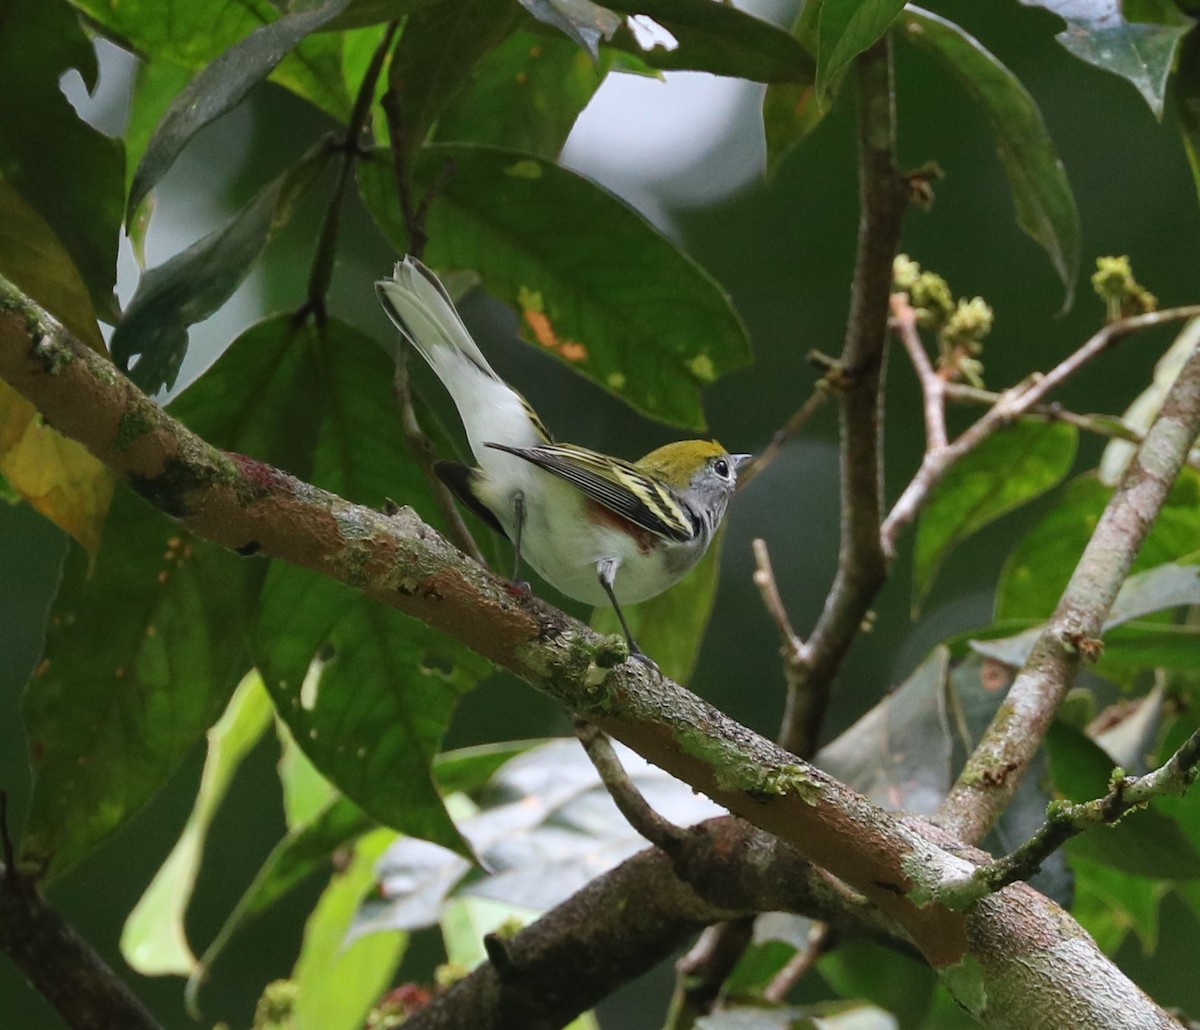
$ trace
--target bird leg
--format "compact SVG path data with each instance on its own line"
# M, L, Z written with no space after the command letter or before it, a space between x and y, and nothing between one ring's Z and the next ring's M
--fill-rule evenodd
M512 585L516 593L528 594L532 592L529 582L519 579L521 564L521 550L523 531L526 513L524 493L519 491L513 497L513 503L515 518L514 546L515 548L514 567L511 579Z
M661 671L656 663L640 649L633 636L627 621L617 601L613 587L618 564L615 559L606 557L598 561L596 566L599 582L607 595L624 632L631 657L643 663L661 675Z

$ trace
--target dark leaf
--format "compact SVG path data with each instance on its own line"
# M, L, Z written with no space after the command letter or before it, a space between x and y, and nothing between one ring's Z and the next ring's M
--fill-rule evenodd
M704 426L699 389L750 359L745 329L719 285L633 210L585 178L530 156L486 147L440 144L427 147L418 166L418 180L428 183L449 167L454 170L430 209L428 260L439 268L477 270L490 292L518 308L524 332L537 343L642 411L669 422L699 428ZM387 160L376 159L360 166L360 189L377 223L401 253L408 248Z
M843 72L854 58L872 45L886 32L904 6L903 0L823 0L820 6L816 84L818 96L824 101L834 80Z
M589 0L520 0L522 6L535 18L561 31L589 53L594 61L599 61L599 43L609 39L621 24L621 18L609 10Z
M815 63L807 50L790 34L731 5L703 0L607 0L606 6L622 14L646 16L673 36L678 45L674 48L655 46L647 50L640 45L628 27L624 26L613 37L613 45L639 56L650 66L662 70L692 70L768 83L779 82L812 83L815 77Z
M1126 79L1135 87L1157 117L1161 120L1167 81L1180 40L1192 26L1192 20L1183 16L1173 4L1159 5L1172 13L1168 23L1139 23L1126 19L1120 0L1019 0L1027 6L1042 7L1062 17L1068 27L1056 37L1065 49L1087 63Z
M551 161L557 158L579 114L593 97L612 61L612 51L606 48L597 67L566 38L518 30L471 68L469 86L439 115L433 138L448 142L469 142L520 150Z
M138 358L130 377L149 393L173 385L188 346L188 327L212 315L234 292L267 242L291 217L295 204L324 168L330 153L322 144L299 164L263 189L247 206L225 225L143 275L136 292L112 338L113 359L126 370Z
M930 815L942 800L950 784L951 739L946 710L949 655L945 647L937 647L901 686L815 755L814 763L884 807Z
M65 4L31 0L8 0L0 10L0 169L0 175L48 225L73 264L91 299L90 308L108 321L116 320L117 307L113 292L123 204L124 153L121 141L109 138L83 121L59 88L59 81L70 68L78 69L89 90L96 86L97 70L94 48L80 26L77 15ZM94 343L94 314L73 304L61 314L53 306L49 309L73 328L84 326L82 338ZM60 261L36 276L65 282ZM10 266L13 260L6 255L3 266ZM7 224L3 235L12 234Z
M1172 86L1180 131L1191 170L1197 194L1200 200L1200 34L1190 33L1184 39L1180 50L1177 70Z
M1071 468L1077 442L1077 429L1065 423L1041 423L1024 420L994 434L956 463L932 494L919 520L914 559L914 601L918 604L924 599L943 561L957 544L994 520L1041 495L1062 479Z
M193 538L128 490L116 494L106 526L104 545L92 568L83 551L71 551L50 619L44 657L24 696L23 713L35 779L23 846L23 857L37 865L47 864L51 878L66 872L136 813L163 784L186 751L216 718L249 662L241 640L261 570L221 548Z
M325 777L381 823L457 847L458 837L431 779L430 765L457 698L486 672L487 663L432 630L341 585L293 566L274 564L269 572L254 636L256 658L281 715L302 750ZM392 365L382 350L356 330L332 320L326 324L310 359L325 388L324 414L317 424L311 479L316 484L358 502L381 507L389 493L400 495L432 515L433 506L422 474L407 456L391 394Z
M444 0L439 3L419 9L408 17L391 62L388 84L398 105L400 117L399 131L407 163L411 167L441 111L468 86L475 64L504 40L518 24L518 9L507 0Z
M180 152L202 128L238 105L255 85L262 81L300 41L342 11L349 0L323 0L318 4L301 8L255 30L223 53L192 78L173 101L155 130L133 177L127 208L132 213L150 190L172 165Z
M1063 310L1071 307L1078 270L1081 239L1078 211L1066 174L1035 102L1014 75L975 39L953 23L909 4L902 19L908 39L938 56L978 103L990 121L1013 194L1020 226L1045 249L1066 288Z
M83 12L102 35L152 61L165 60L197 72L254 31L281 20L280 7L269 0L141 0L117 3L107 0L70 0L71 4ZM341 76L341 38L333 35L313 35L301 40L270 74L270 78L336 118L346 118L351 104Z

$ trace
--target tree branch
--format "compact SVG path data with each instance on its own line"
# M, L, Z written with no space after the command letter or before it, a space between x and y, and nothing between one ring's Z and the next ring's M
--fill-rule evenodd
M38 890L35 877L21 872L16 866L7 824L7 796L0 790L0 841L4 858L0 870L0 952L6 953L33 988L57 1010L72 1030L108 1030L116 1026L130 1030L160 1030L159 1024L116 974L46 901Z
M607 639L536 598L515 596L500 579L461 554L405 507L390 518L299 481L253 459L217 451L156 406L103 357L67 336L26 299L0 295L0 376L37 406L53 427L84 444L152 503L199 535L236 551L255 543L258 552L337 579L463 642L743 818L788 844L804 859L831 871L904 931L935 969L954 973L973 955L970 977L947 976L947 985L973 1010L1003 997L1006 1018L1028 1025L1047 996L1023 991L1031 964L1054 1002L1086 1017L1078 1025L1106 1025L1100 1013L1089 1023L1098 995L1115 998L1146 1025L1171 1026L1169 1017L1119 973L1068 915L1034 892L994 895L967 915L930 902L938 885L970 873L972 863L950 842L935 842L929 824L884 812L841 783L753 733L678 685L626 660L615 665ZM1076 974L1082 963L1090 972L1086 982ZM525 962L519 946L513 952L518 966Z
M1200 432L1200 350L1194 350L1167 394L1160 412L1101 517L1052 616L1013 683L1005 701L940 808L937 821L970 843L981 839L1008 804L1026 772L1070 686L1082 660L1099 649L1103 623L1141 545ZM1020 404L1036 386L1015 397L1012 405ZM985 421L1004 406L1002 402L980 420Z
M939 900L956 908L965 908L1017 881L1027 880L1039 871L1043 862L1070 839L1090 829L1115 823L1128 812L1145 806L1151 799L1171 793L1182 795L1195 782L1200 756L1200 730L1197 730L1159 769L1139 777L1129 777L1116 769L1108 792L1102 797L1083 803L1052 801L1048 807L1046 821L1027 841L1008 855L977 868L971 876L961 881L946 884L939 893Z
M1132 317L1106 325L1066 359L1046 374L1037 374L1004 392L990 409L951 443L939 448L927 450L921 466L884 521L881 531L882 546L889 559L893 558L899 533L915 519L931 492L944 478L954 464L996 431L1039 406L1046 396L1079 370L1126 336L1142 329L1189 319L1200 316L1200 305L1191 305Z
M881 417L880 396L893 264L908 197L907 181L895 166L896 121L890 36L885 36L857 59L860 216L855 270L847 331L839 364L840 406L841 526L839 560L835 580L805 654L798 656L790 673L788 699L780 741L785 748L800 755L818 735L828 704L834 678L886 577L887 568L878 533L882 514Z

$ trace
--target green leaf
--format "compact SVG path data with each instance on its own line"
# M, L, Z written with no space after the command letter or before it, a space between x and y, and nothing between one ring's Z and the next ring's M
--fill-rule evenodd
M696 666L717 591L720 563L720 553L724 534L722 529L697 567L675 586L650 600L622 608L634 637L645 653L651 656L665 675L681 683L688 682ZM591 626L600 633L624 635L616 614L610 606L594 608L591 619Z
M1076 877L1076 895L1071 908L1072 913L1106 954L1114 955L1131 930L1136 933L1143 949L1148 954L1154 952L1158 939L1159 913L1162 900L1171 889L1171 883L1125 874L1104 864L1073 854L1071 864ZM1199 885L1189 883L1181 886L1185 893L1196 891Z
M289 221L295 205L323 169L331 153L321 144L300 163L267 186L233 219L159 266L145 273L111 341L114 361L128 371L133 358L139 358L129 376L148 393L173 385L188 347L188 326L209 317L227 300L248 273L251 265L270 239Z
M4 179L0 177L0 275L52 314L76 337L98 351L104 352L104 343L88 291L74 262L50 225Z
M166 60L197 72L255 30L281 20L280 8L269 0L121 0L70 0L71 4L83 12L102 35L150 60ZM301 40L292 52L288 53L270 75L271 80L299 95L335 118L347 118L351 104L341 79L340 38L329 35L313 35Z
M1086 859L1132 875L1160 879L1194 879L1200 876L1200 854L1175 821L1153 809L1131 812L1114 825L1097 827L1074 838L1066 845L1071 859ZM1114 766L1111 758L1082 732L1061 722L1056 722L1047 736L1052 779L1056 789L1071 801L1084 802L1100 797L1107 793Z
M198 873L208 830L238 768L271 723L271 703L257 672L244 677L221 718L208 732L208 752L196 800L178 841L125 922L120 939L121 953L132 968L146 976L170 974L189 976L197 965L186 938L184 920Z
M763 102L763 117L767 156L766 172L768 179L773 177L787 155L810 135L823 121L830 104L819 101L814 78L798 82L777 82L768 85ZM819 0L803 4L793 22L791 32L809 54L815 53L818 45L818 25L821 7ZM836 76L827 85L827 93L836 93L844 76Z
M274 564L269 573L254 635L256 658L279 711L301 748L324 776L381 823L457 848L459 840L431 779L429 767L459 694L475 685L488 668L487 663L441 635L333 581L290 565ZM380 507L392 492L427 510L434 508L422 474L407 457L390 390L392 365L382 350L356 330L332 320L325 325L315 359L325 384L326 408L317 433L311 481L348 498Z
M51 878L63 874L133 816L166 780L184 753L220 712L248 664L241 641L260 570L222 548L194 539L131 492L118 491L106 524L104 545L93 566L81 551L70 552L48 626L44 657L22 700L34 779L33 794L22 850L24 859L48 867Z
M650 66L662 70L690 70L763 82L813 82L815 77L815 65L808 51L789 33L733 6L708 0L606 0L605 6L622 14L645 16L670 33L679 45L673 49L660 46L644 49L625 25L613 36L612 45L638 56Z
M1059 503L1021 539L1006 561L997 591L996 620L1027 619L1042 621L1052 613L1112 493L1092 473L1075 478L1065 490ZM1185 468L1173 486L1133 565L1134 573L1185 557L1196 550L1200 537L1200 473Z
M882 37L904 6L904 0L823 0L820 6L816 85L819 98L824 101L835 78L847 68L852 60Z
M667 422L702 429L700 388L750 360L746 330L718 284L631 208L583 177L528 155L479 146L438 144L427 147L418 166L418 180L429 183L450 164L454 171L429 209L427 261L442 269L474 269L491 292L519 309L524 332L546 349L638 409ZM400 252L408 248L386 159L375 159L360 165L360 190L377 223Z
M442 0L351 0L345 11L326 26L328 32L362 28L379 25L400 19L421 8L442 2Z
M1168 23L1139 23L1126 19L1121 0L1019 0L1026 6L1041 7L1058 15L1067 23L1067 29L1056 36L1057 41L1070 53L1087 63L1125 79L1135 87L1158 119L1162 118L1166 85L1180 40L1195 22L1185 17L1172 5L1163 5L1173 14Z
M926 596L944 559L957 544L999 517L1038 497L1061 480L1071 468L1077 443L1077 429L1065 423L1021 421L994 434L956 463L931 495L918 525L914 562L914 599L917 604Z
M433 137L440 141L476 143L524 151L549 160L557 158L575 122L603 80L614 55L606 48L597 66L566 38L518 30L470 68L470 85L439 115Z
M67 70L77 68L89 90L95 88L98 72L95 53L74 12L67 5L36 0L6 0L0 19L0 175L50 227L86 285L94 311L115 322L117 307L113 292L122 213L124 164L123 146L82 121L58 85ZM69 314L86 323L90 315L71 310Z
M407 163L411 167L440 113L469 83L473 66L507 37L517 25L519 12L508 0L444 0L440 3L418 10L408 17L391 61L389 76L390 88L399 108L399 132Z
M1081 233L1074 197L1050 135L1034 101L1012 72L958 25L910 4L901 19L909 40L937 55L960 81L988 117L1011 188L1021 228L1044 248L1066 288L1063 310L1071 306L1078 273Z
M349 865L335 873L306 924L301 951L291 976L296 992L291 1025L297 1030L360 1030L369 1011L386 991L407 946L408 935L396 932L367 935L345 944L346 933L362 900L374 888L374 864L396 834L379 829L358 840Z
M536 19L559 30L589 53L593 61L599 62L599 46L601 42L610 39L622 23L621 18L606 8L589 0L520 0L521 5Z
M178 155L202 128L237 106L255 85L265 78L299 42L341 12L349 0L323 0L318 4L301 8L258 28L220 55L189 81L171 104L155 131L133 177L127 208L132 213L151 189L172 165Z

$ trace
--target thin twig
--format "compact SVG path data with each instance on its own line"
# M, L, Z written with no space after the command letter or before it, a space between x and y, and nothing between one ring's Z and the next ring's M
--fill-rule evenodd
M893 323L914 367L923 393L927 451L937 451L946 446L948 441L945 420L946 381L933 367L920 336L916 321L916 314L909 302L907 294L901 292L891 295L891 306Z
M1184 794L1195 781L1200 761L1200 730L1196 730L1160 769L1139 777L1128 777L1116 769L1108 792L1098 799L1081 803L1054 801L1047 808L1046 821L1026 842L1007 855L980 867L969 877L946 884L944 889L938 891L938 900L953 907L965 908L1017 881L1030 879L1050 856L1070 839L1092 828L1113 824L1130 811L1145 806L1151 799L1169 794Z
M1084 657L1098 652L1103 625L1141 545L1200 432L1200 350L1194 350L1167 393L1160 412L1103 513L1052 616L1013 683L995 720L988 728L938 812L937 821L967 843L979 841L1010 802L1062 702Z
M801 407L795 412L784 426L777 430L768 444L738 476L738 489L742 489L769 466L789 443L798 436L801 430L824 404L830 395L831 389L828 377L822 377L815 385L811 394Z
M576 734L610 796L630 826L649 842L671 855L677 855L687 836L687 831L676 826L653 809L631 781L609 739L596 725L580 717L574 717L574 727Z
M797 951L772 979L762 991L764 1001L775 1004L783 1004L792 988L802 980L821 957L833 948L836 940L836 935L827 924L818 923L813 925L805 947Z
M955 463L999 429L1041 404L1045 397L1088 363L1126 336L1143 329L1200 316L1200 305L1190 305L1136 316L1106 325L1066 359L1044 375L1034 375L1003 393L993 407L951 443L934 452L927 452L921 466L884 521L880 532L883 550L890 560L895 555L896 542L901 531L914 520L933 489L939 484Z
M794 630L778 589L766 541L757 537L752 542L756 568L752 578L762 597L764 605L775 623L781 639L781 649L785 662L785 672L792 667L807 660L807 646Z

